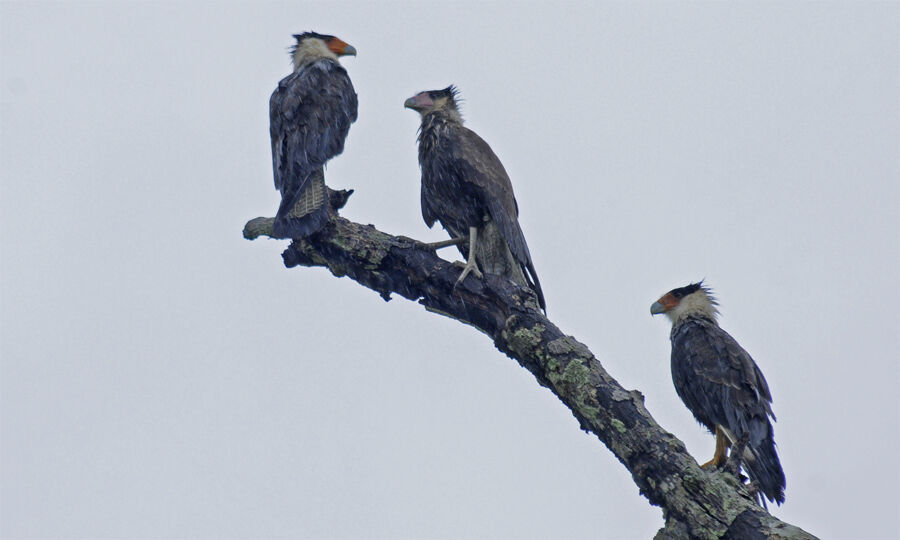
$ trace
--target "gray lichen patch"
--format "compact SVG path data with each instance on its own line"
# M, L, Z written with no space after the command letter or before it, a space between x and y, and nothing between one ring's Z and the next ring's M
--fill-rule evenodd
M569 362L562 373L561 380L575 388L579 388L585 385L590 385L590 368L584 360L579 358Z
M584 358L592 358L592 355L590 351L586 346L570 336L563 336L548 343L547 348L550 353L554 355L561 355L572 354Z
M559 359L551 357L547 362L546 366L546 370L548 373L553 372L555 373L560 371L562 369L562 365Z
M541 342L541 337L546 328L540 324L536 324L530 328L521 327L514 330L510 333L505 329L503 333L506 340L509 345L510 350L519 354L528 355L533 351L539 356L539 351L535 350Z
M556 370L547 370L546 374L547 378L557 390L559 395L570 402L574 412L594 427L601 426L604 419L607 415L596 401L595 389L591 381L591 372L587 360L577 358L566 363L562 360L554 358Z
M262 217L257 217L247 222L243 230L244 239L253 240L261 236L271 236L274 220L274 218Z

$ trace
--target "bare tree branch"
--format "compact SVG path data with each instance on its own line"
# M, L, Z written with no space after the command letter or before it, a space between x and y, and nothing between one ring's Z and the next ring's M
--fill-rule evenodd
M532 373L540 384L550 389L572 412L584 430L597 436L629 470L642 494L653 504L662 508L667 525L657 533L656 538L812 539L816 538L799 528L776 519L757 504L738 479L726 471L704 471L688 453L683 443L658 425L645 408L641 392L624 390L606 371L587 347L564 333L543 315L532 292L510 281L487 274L483 280L469 278L454 288L460 269L439 257L428 245L405 237L388 235L371 225L361 225L335 215L323 229L306 239L294 240L283 254L285 266L325 266L337 277L347 276L389 300L392 293L420 303L427 309L469 324L492 338L496 347ZM249 239L271 234L272 218L256 218L245 225L244 236ZM332 206L342 207L350 194L331 191Z

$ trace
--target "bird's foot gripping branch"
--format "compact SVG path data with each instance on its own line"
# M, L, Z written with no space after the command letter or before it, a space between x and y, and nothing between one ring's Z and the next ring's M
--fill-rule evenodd
M540 385L547 387L570 409L584 430L597 436L629 470L642 495L662 509L667 525L657 533L657 538L761 538L810 539L815 537L792 525L780 521L758 506L734 476L724 471L706 471L700 468L679 440L659 426L644 407L640 392L624 390L606 371L589 349L572 337L566 335L543 314L531 289L489 274L480 280L470 277L457 286L459 268L438 257L431 246L405 237L388 235L372 226L351 222L333 213L325 227L308 238L294 240L282 255L286 266L322 266L338 277L345 276L389 299L392 293L422 304L427 310L450 316L490 336L496 347L532 373ZM244 236L249 239L271 235L272 218L256 218L245 225ZM329 190L329 203L336 210L345 204L349 193Z

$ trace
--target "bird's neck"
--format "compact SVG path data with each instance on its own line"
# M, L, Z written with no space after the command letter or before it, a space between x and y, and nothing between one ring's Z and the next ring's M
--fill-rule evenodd
M699 311L692 311L676 313L667 313L673 325L673 329L689 321L703 321L718 327L716 315L717 312Z
M704 292L698 291L681 299L678 305L665 313L675 325L689 318L702 318L711 321L713 324L717 324L716 319L718 312L715 305Z
M430 112L422 116L418 137L420 156L420 160L423 152L426 152L438 145L440 140L451 135L453 128L462 126L462 121L461 117L457 111L443 109Z
M420 161L423 159L424 155L439 145L441 139L449 135L450 127L462 125L457 113L456 118L442 110L432 111L422 116L421 123L417 139L419 146L419 153Z
M691 329L695 329L699 327L708 329L712 327L718 327L718 324L714 316L709 316L697 313L683 315L677 319L673 319L672 326L670 333L670 339L674 340L676 336Z
M422 116L422 130L429 129L433 127L438 127L442 124L451 124L462 125L463 121L461 115L455 108L449 107L431 111Z

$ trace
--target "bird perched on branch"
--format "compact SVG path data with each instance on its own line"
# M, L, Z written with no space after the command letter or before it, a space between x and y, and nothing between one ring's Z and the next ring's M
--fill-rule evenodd
M674 385L679 396L697 420L716 435L715 456L702 467L718 467L725 462L727 449L746 436L746 444L741 461L750 478L759 484L760 491L766 499L781 504L784 500L785 476L775 449L773 428L769 418L776 420L771 408L772 397L765 378L751 356L726 332L720 328L716 320L718 305L710 290L700 282L671 290L651 306L651 314L665 313L672 321L671 340L671 368Z
M422 116L418 139L421 173L421 206L424 220L430 228L438 220L454 240L440 244L456 243L467 261L457 283L461 283L470 272L480 278L482 272L506 277L534 291L542 309L546 310L545 301L529 250L518 222L518 209L509 177L498 157L481 137L464 126L458 105L458 91L453 85L441 90L424 91L406 100L405 107L415 110Z
M324 166L331 158L342 153L350 125L357 120L357 96L346 71L338 62L340 56L357 54L355 48L333 36L308 32L293 36L297 42L291 49L294 71L279 82L270 99L270 128L275 186L281 192L282 200L273 223L273 236L281 238L295 238L308 236L323 226L329 215L324 179Z

